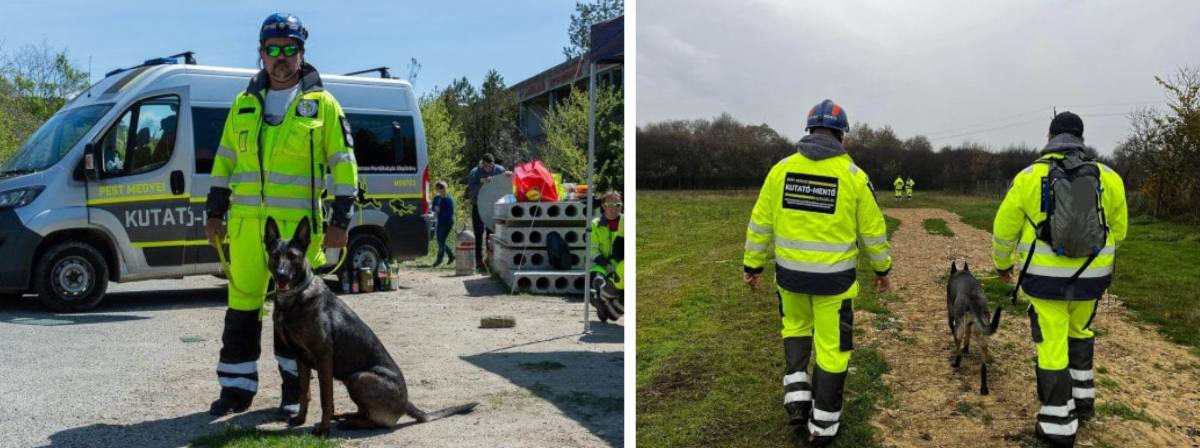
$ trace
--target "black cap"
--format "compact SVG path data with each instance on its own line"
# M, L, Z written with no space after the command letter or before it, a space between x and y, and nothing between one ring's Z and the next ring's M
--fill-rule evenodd
M1082 119L1077 115L1068 111L1066 111L1056 115L1052 120L1049 129L1050 136L1055 136L1064 133L1068 133L1080 137L1083 135L1084 127Z

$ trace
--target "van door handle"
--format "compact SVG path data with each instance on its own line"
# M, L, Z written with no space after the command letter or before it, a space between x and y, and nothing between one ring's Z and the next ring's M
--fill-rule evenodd
M172 194L177 195L183 194L185 190L185 184L183 172L180 170L176 170L171 172L171 178L170 178Z

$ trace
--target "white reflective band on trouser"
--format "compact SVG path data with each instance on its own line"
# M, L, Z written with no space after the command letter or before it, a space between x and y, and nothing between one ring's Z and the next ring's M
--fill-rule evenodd
M836 435L839 427L840 423L835 423L827 428L821 428L810 421L808 425L810 433L814 434L818 437L832 437Z
M219 377L219 384L223 387L242 389L252 392L257 392L257 381L246 378L239 378Z
M1069 417L1069 412L1077 408L1073 399L1068 401L1068 405L1058 406L1053 406L1043 405L1038 414L1054 417Z
M1028 270L1028 274L1050 277L1068 278L1074 275L1080 269L1077 267L1047 267L1031 265ZM1080 274L1079 278L1097 278L1107 276L1112 274L1112 266L1087 268Z
M1043 432L1048 435L1067 436L1071 436L1075 434L1077 430L1078 424L1078 420L1073 420L1068 424L1063 425L1045 422L1038 422Z
M820 409L814 408L812 416L814 420L825 421L830 421L835 422L840 420L840 411L836 412L832 412L824 411Z
M784 403L786 404L796 402L807 402L812 400L811 395L811 391L797 391L786 393Z
M831 264L825 264L787 260L777 256L776 259L777 265L791 270L812 273L835 273L854 269L857 263L857 259L851 259Z
M783 380L783 384L785 385L796 383L809 383L809 378L807 372L794 372L794 373L786 375Z
M1084 399L1095 399L1095 388L1072 388L1072 394L1073 398Z
M298 375L297 363L296 360L282 357L280 356L276 356L277 362L282 369L287 372L293 375Z
M219 363L217 369L218 373L243 374L250 374L257 373L257 360L248 362L233 364L223 363Z
M1085 381L1094 379L1094 374L1092 370L1083 370L1069 369L1070 374L1073 380L1078 381Z

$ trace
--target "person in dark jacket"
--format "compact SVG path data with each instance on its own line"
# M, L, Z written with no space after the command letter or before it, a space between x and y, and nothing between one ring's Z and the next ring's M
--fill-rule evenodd
M440 180L435 185L435 196L432 207L436 218L436 236L438 247L438 252L436 260L433 264L434 267L441 265L443 259L443 255L447 253L449 260L449 264L454 264L456 256L452 248L448 246L446 241L453 227L455 215L455 206L453 198L448 193L448 183L444 180Z

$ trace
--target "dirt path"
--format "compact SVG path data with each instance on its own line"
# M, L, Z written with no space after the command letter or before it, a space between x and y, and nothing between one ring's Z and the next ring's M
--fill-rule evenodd
M884 377L894 391L895 407L878 411L873 423L882 430L882 446L929 447L1032 446L1034 418L1038 410L1034 373L1034 351L1027 315L1006 313L990 345L989 396L980 396L979 352L975 346L957 370L949 366L954 344L946 321L944 276L953 260L969 262L976 276L995 276L991 260L991 234L963 224L955 214L939 209L889 209L886 214L902 221L892 240L892 291L900 298L886 304L895 313L894 320L865 326L870 340L878 340L892 371ZM1165 341L1152 328L1131 322L1130 313L1116 298L1102 300L1092 328L1098 331L1095 359L1097 371L1097 405L1123 403L1135 410L1142 409L1160 425L1112 416L1099 417L1083 425L1076 446L1171 447L1200 447L1200 360L1185 348ZM948 238L927 233L921 226L922 220L942 218L957 236Z

